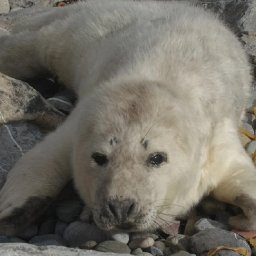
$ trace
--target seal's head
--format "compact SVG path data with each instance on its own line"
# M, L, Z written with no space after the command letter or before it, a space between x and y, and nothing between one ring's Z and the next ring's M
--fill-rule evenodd
M176 215L186 211L187 207L184 203L190 188L197 176L193 171L194 144L187 134L187 128L189 121L183 119L185 109L182 104L165 85L156 82L140 81L131 81L108 85L104 85L94 92L91 96L80 103L80 118L73 151L73 163L75 184L86 205L92 209L94 220L101 229L108 230L114 230L140 231L155 228L167 221L173 220Z

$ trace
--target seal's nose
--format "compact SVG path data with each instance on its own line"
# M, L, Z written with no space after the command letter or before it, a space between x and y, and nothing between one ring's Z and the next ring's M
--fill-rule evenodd
M136 203L135 200L129 199L122 200L116 199L113 200L108 200L105 206L106 207L106 211L105 212L108 216L111 220L112 219L120 225L122 226L124 224L131 221L134 216L135 218L137 211L138 208Z

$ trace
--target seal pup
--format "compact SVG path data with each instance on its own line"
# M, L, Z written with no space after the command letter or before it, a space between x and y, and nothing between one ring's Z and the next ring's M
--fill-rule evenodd
M51 198L55 197L70 179L74 179L76 189L87 206L91 209L95 223L103 230L143 231L152 229L185 213L205 195L211 193L216 199L241 207L244 214L230 218L230 224L236 229L256 229L255 213L256 207L256 173L254 165L240 143L238 129L251 83L250 69L246 55L241 45L232 32L213 15L199 8L178 2L148 2L91 0L68 7L47 10L14 26L11 34L0 37L0 71L8 75L25 81L39 75L57 76L59 80L78 95L79 100L74 110L63 124L17 162L9 174L6 182L0 193L0 232L9 235L15 234L29 224L40 214Z

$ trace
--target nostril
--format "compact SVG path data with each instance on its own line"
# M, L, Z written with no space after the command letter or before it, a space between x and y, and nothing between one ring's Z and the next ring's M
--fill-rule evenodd
M110 203L108 203L108 207L111 214L116 218L118 218L119 217L117 209L114 204Z
M135 211L135 204L133 201L130 206L128 208L127 213L127 217L131 216Z

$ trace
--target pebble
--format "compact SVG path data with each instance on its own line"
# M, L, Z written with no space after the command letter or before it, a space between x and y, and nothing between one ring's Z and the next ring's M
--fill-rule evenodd
M153 255L147 252L143 252L143 253L137 255L140 256L151 256Z
M47 235L36 236L34 237L29 241L29 243L40 246L54 245L57 246L65 246L66 244L64 240L59 236L55 234L49 234Z
M160 227L160 228L164 233L168 235L172 235L174 236L178 234L179 233L180 221L175 221L175 220L173 221L169 224L165 224Z
M194 227L196 231L197 232L202 231L208 229L218 228L227 229L227 226L219 222L209 219L205 218L202 218L200 219L196 222Z
M189 238L189 246L188 250L191 252L195 253L196 255L200 255L205 252L210 250L210 249L218 247L223 245L231 247L243 247L247 249L250 255L251 251L250 247L245 240L238 235L232 232L231 232L217 228L213 229L207 229L196 234Z
M72 223L65 229L63 237L67 242L70 246L75 246L73 247L79 246L83 244L87 241L93 240L97 242L98 243L103 241L107 239L108 238L106 234L95 225L93 224L89 224L79 221L77 221Z
M144 251L140 248L135 248L137 249L133 250L131 254L136 255L142 254L143 252Z
M95 249L98 251L105 252L122 253L127 253L129 254L131 250L130 249L127 245L118 241L106 240L108 241L101 242L101 243L97 245Z
M113 234L112 237L113 240L118 241L123 243L128 244L129 240L129 234L125 233L115 233L117 234Z
M76 220L79 216L82 211L83 207L83 206L80 201L76 200L77 201L71 200L67 200L59 203L58 204L56 208L56 213L58 218L62 221L68 223L70 223Z
M156 247L152 246L148 248L146 248L146 252L148 252L152 254L154 256L163 256L163 254L164 256L163 251Z
M30 239L38 234L38 227L37 225L33 225L29 227L19 234L18 237L19 237L25 240L29 240Z
M91 241L87 241L83 244L78 247L82 249L86 249L90 250L96 247L97 243L96 241L90 240Z
M68 225L67 223L61 221L57 221L56 226L55 224L55 229L54 233L58 235L63 236L64 232Z
M156 240L160 237L156 234L152 233L146 233L143 232L139 233L131 233L130 236L130 240L140 239L144 239L150 237L154 239L155 240Z
M179 234L173 237L174 236L171 236L167 237L165 241L165 245L168 247L175 245L178 245L180 241L181 240L186 237L186 236L182 234Z
M172 256L197 256L195 254L191 254L185 251L181 251L183 250L180 251L176 253L172 254Z
M252 141L247 145L246 150L249 155L252 155L256 150L256 141Z
M162 252L165 248L166 247L164 242L162 241L155 241L154 243L154 247L155 247L161 250Z
M48 219L43 222L42 223L39 228L38 234L40 235L53 234L55 231L56 221L57 220L49 218L51 219Z
M131 249L142 248L146 248L150 247L154 245L154 239L150 237L145 238L137 239L132 240L129 244L129 246Z
M9 13L10 9L10 5L8 0L1 0L0 3L0 14L2 14Z

